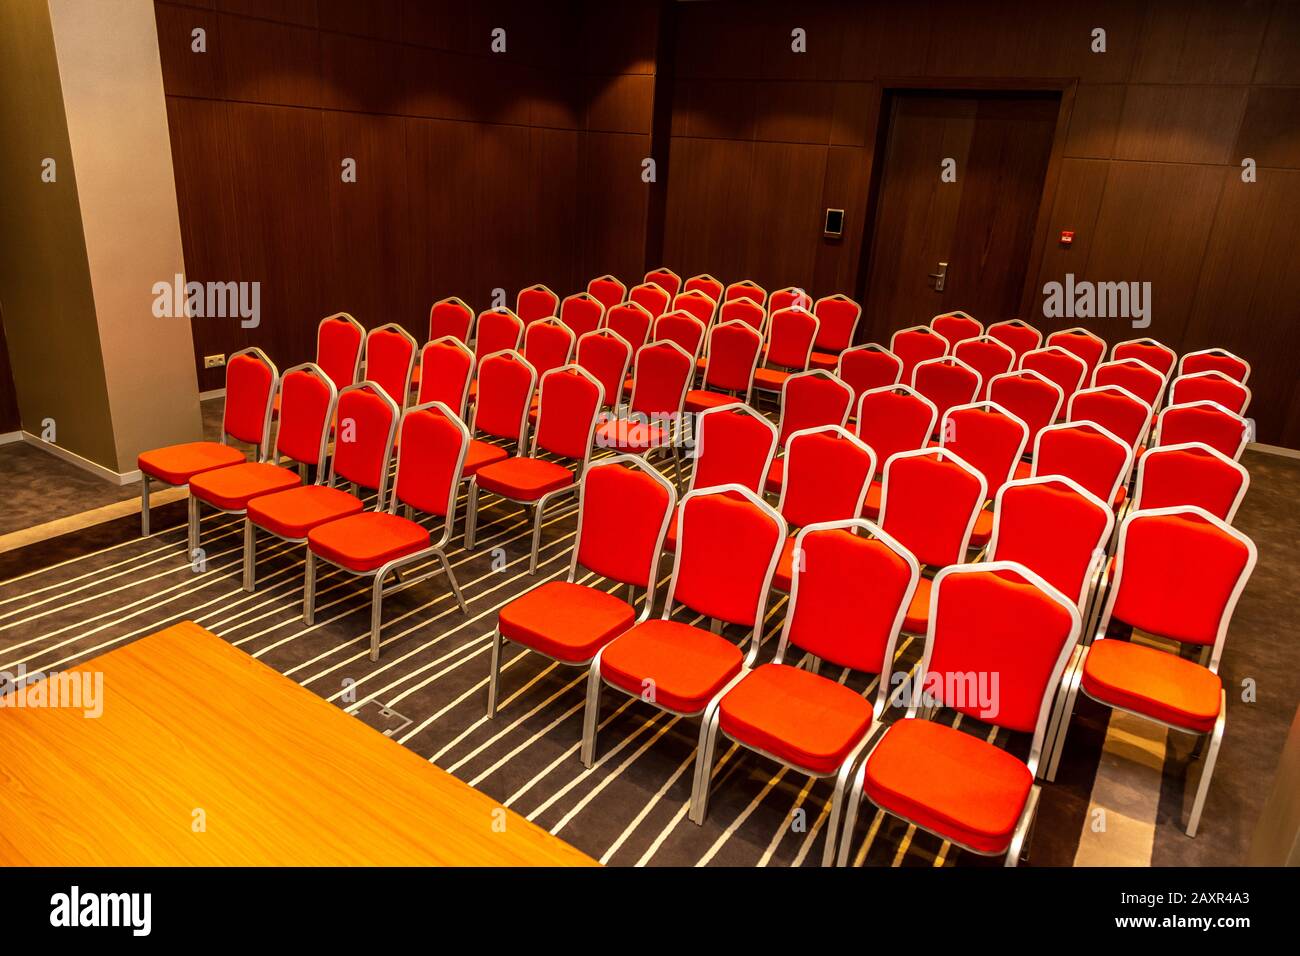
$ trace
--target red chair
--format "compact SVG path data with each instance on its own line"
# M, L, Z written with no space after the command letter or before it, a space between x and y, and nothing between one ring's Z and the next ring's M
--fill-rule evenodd
M995 376L989 382L988 392L989 400L995 402L1025 422L1029 429L1029 444L1031 448L1042 428L1054 423L1063 405L1064 396L1061 387L1039 373L1031 370L1022 370Z
M989 397L988 392L992 379L996 376L1011 372L1017 359L1016 353L1001 341L988 335L984 335L959 341L954 347L953 356L977 372L981 379L981 386L976 400L984 400Z
M1104 359L1107 353L1107 347L1105 341L1087 329L1078 327L1050 333L1046 340L1046 346L1060 347L1084 361L1086 368L1085 381L1090 378L1093 371Z
M978 338L984 334L984 326L967 313L959 311L933 316L930 325L931 329L945 338L953 349L959 343L968 339Z
M400 410L405 407L409 399L413 371L419 347L414 337L400 325L390 323L370 330L365 339L365 379L381 387L394 401Z
M938 421L938 411L932 402L905 384L871 389L858 398L856 434L876 453L878 463L887 462L895 453L925 448ZM863 514L873 520L878 516L881 502L882 483L873 480L866 499Z
M604 320L605 308L598 299L585 291L565 297L561 303L558 318L578 337L600 328Z
M768 296L767 305L767 313L769 317L776 312L786 308L800 307L807 311L812 311L814 307L813 299L808 293L797 287L792 286L775 291Z
M662 287L654 282L645 282L632 288L629 292L629 301L638 304L648 312L652 320L667 311L671 300L670 294Z
M606 311L626 300L627 287L620 280L611 275L604 275L593 279L588 283L586 292L602 304Z
M962 563L965 559L978 515L988 497L987 484L982 474L958 455L944 448L927 448L914 451L899 452L885 462L879 524L915 556L922 567L942 568ZM923 576L918 582L917 591L905 617L903 630L912 634L926 634L931 611L931 580Z
M1111 361L1134 359L1145 363L1167 379L1172 375L1177 359L1177 354L1167 346L1151 338L1141 338L1117 343L1111 350Z
M654 341L671 340L692 356L693 365L700 358L707 330L707 324L684 310L675 310L664 314L654 322L652 337Z
M876 456L871 449L845 429L837 425L826 425L799 430L791 434L784 445L784 455L781 461L787 465L786 479L781 488L778 510L792 529L832 521L852 521L861 514L867 490L877 468ZM772 584L774 590L790 592L794 573L796 540L793 536L786 539Z
M359 379L361 358L365 337L365 330L357 320L347 313L338 313L321 320L318 326L315 364L328 376L338 390L355 383Z
M431 306L429 321L429 341L435 341L445 336L452 336L467 345L470 340L470 332L474 317L473 311L468 304L458 297L452 296L438 301Z
M907 716L895 722L880 736L852 780L838 855L840 865L847 864L862 795L881 810L974 854L1003 858L1007 867L1018 863L1037 810L1041 787L1034 782L1044 751L1050 719L1068 661L1077 646L1081 625L1078 609L1062 593L1025 566L1003 561L946 568L936 576L933 591L934 612ZM1015 733L1031 735L1025 761L991 742L992 737L977 736L931 718L941 707ZM997 687L988 676L982 692L973 675L997 675Z
M513 444L516 454L523 454L527 443L529 414L538 378L536 371L517 351L505 350L485 357L479 364L480 395L475 405L470 427L470 440L463 472L463 478L469 478L484 466L505 461L511 455L504 445L475 438L480 433L492 438L503 439Z
M784 520L745 486L727 485L690 492L683 498L677 516L679 544L661 618L638 623L599 650L591 662L581 755L585 767L593 766L602 686L607 685L681 717L702 714L714 697L754 663L758 653L769 586L787 530ZM671 619L677 604L696 614L749 630L747 654L720 633Z
M1088 373L1088 367L1084 360L1059 346L1049 346L1023 354L1020 360L1019 370L1035 371L1058 386L1061 391L1063 400L1067 402L1074 392L1083 387Z
M1153 417L1151 406L1126 389L1116 385L1110 385L1080 390L1071 397L1067 413L1067 422L1087 421L1098 424L1130 445L1136 456L1146 439Z
M1206 371L1179 375L1173 381L1170 388L1170 404L1181 404L1202 401L1213 401L1243 417L1251 402L1251 390L1240 382L1219 371Z
M655 469L636 457L621 454L593 464L588 471L580 496L576 541L566 578L539 585L501 607L493 634L488 687L487 716L495 718L499 693L502 645L508 641L540 654L564 666L588 666L598 651L631 627L646 622L653 608L663 542L677 499L672 485ZM578 567L602 580L645 591L640 610L604 587L577 583Z
M1189 506L1201 508L1230 525L1249 486L1249 474L1243 466L1211 447L1202 443L1191 442L1150 449L1139 459L1133 510Z
M767 343L762 356L762 366L755 371L754 385L760 391L780 391L790 376L808 369L811 354L818 327L818 320L813 313L802 308L788 308L775 312L772 316L767 337ZM743 303L749 300L736 300Z
M526 326L536 321L557 315L560 297L545 285L540 283L522 289L517 296L515 313Z
M1216 371L1244 385L1248 379L1251 369L1250 363L1228 351L1221 349L1207 349L1186 353L1178 363L1178 376L1193 374L1210 371Z
M1043 338L1042 333L1037 329L1019 319L1012 319L991 324L986 331L989 336L1011 348L1015 354L1017 363L1028 352L1041 348Z
M651 314L644 306L632 301L615 306L606 315L606 327L616 332L635 348L639 348L648 341L650 328L653 321Z
M251 499L302 485L308 466L315 468L318 483L323 478L327 444L338 393L333 383L320 367L306 362L287 371L280 379L281 407L273 455L267 460L240 463L201 472L189 479L188 520L188 547L191 554L199 547L200 509L204 505L226 514L244 515ZM299 467L289 468L280 463L287 459ZM252 591L251 581L245 579L245 589Z
M854 406L866 391L899 384L903 365L901 360L883 346L874 342L845 349L840 355L835 371L836 376L850 386L854 393ZM816 351L812 362L816 366Z
M719 311L719 322L725 322L735 320L742 321L754 328L761 334L766 333L767 314L766 310L751 299L741 297L723 302Z
M934 403L941 416L950 408L975 402L982 386L982 381L978 372L955 357L948 356L923 361L916 364L913 370L911 382L913 388Z
M388 509L362 512L318 525L308 532L303 619L310 625L318 560L371 581L370 661L379 661L383 597L444 573L462 614L468 611L445 550L453 535L457 493L470 439L468 429L447 405L437 401L412 407L403 415L395 485ZM385 588L385 580L413 564L424 564L437 558L439 568L399 579L395 587ZM412 518L415 510L442 520L442 531L435 542L428 529ZM399 504L406 509L405 517L397 513Z
M460 338L445 336L425 344L421 354L420 368L424 370L417 392L417 404L424 405L437 401L447 405L460 419L464 417L475 366L474 355Z
M1047 426L1037 434L1031 477L1062 475L1072 479L1117 510L1126 498L1126 484L1134 458L1134 449L1122 439L1102 426L1090 421L1076 421Z
M1049 775L1054 775L1078 691L1110 708L1139 716L1183 733L1207 736L1209 744L1186 831L1190 838L1196 834L1225 726L1226 695L1218 670L1230 619L1258 557L1253 541L1209 513L1193 506L1132 511L1120 526L1114 583L1093 639L1072 670L1060 739ZM1106 636L1113 621L1203 652L1201 664L1150 645Z
M994 497L1006 483L1013 479L1016 467L1024 453L1028 440L1028 426L1013 414L990 400L950 408L943 414L940 446L955 453L984 476L987 496ZM993 529L994 515L983 507L977 516L970 543L973 548L981 548L988 542Z
M743 672L743 678L710 702L702 722L689 818L702 825L707 811L711 773L718 734L800 773L817 778L836 777L836 798L832 798L822 865L833 863L845 789L866 742L883 718L893 685L890 678L903 611L910 601L920 572L914 557L871 523L859 519L810 525L799 533L796 546L808 561L801 562L773 662ZM876 677L874 700L818 673L819 660ZM785 658L801 651L814 662L808 670ZM870 589L859 586L861 581L872 581Z
M1126 358L1104 362L1095 369L1091 381L1092 387L1118 386L1126 390L1155 409L1159 407L1167 381L1164 375L1141 359L1133 358Z
M891 336L889 348L891 352L899 357L903 364L900 381L911 383L913 370L919 362L948 355L951 347L946 339L926 326L916 326L897 331Z
M226 390L221 440L216 442L206 441L183 443L142 452L136 462L142 477L141 516L141 535L150 535L150 501L151 483L156 481L173 486L185 485L196 475L209 470L234 465L248 460L245 453L226 442L231 439L255 446L256 461L265 461L269 451L272 413L279 375L274 363L258 348L247 348L232 354L226 366Z
M745 322L733 321L713 326L709 331L706 362L702 388L688 391L686 399L686 410L694 412L730 403L738 398L746 404L750 401L763 338Z
M473 551L477 526L480 492L489 492L533 511L533 531L529 570L535 574L540 543L542 519L545 508L553 499L580 490L591 454L597 416L604 400L600 383L580 366L568 365L548 372L541 377L540 398L536 431L533 435L529 456L519 455L478 468L471 479L466 525L466 549ZM576 462L572 467L539 457L543 452Z
M327 522L365 511L361 490L375 490L374 511L382 511L386 503L389 474L400 411L395 401L379 386L367 380L337 392L335 442L327 480L253 498L248 502L245 521L244 556L244 587L253 589L256 557L256 537L258 530L289 543L305 543L311 530ZM314 624L314 591L309 580L303 620L309 625ZM340 481L350 483L351 492L335 487Z
M523 340L524 324L521 318L507 308L481 312L478 318L474 350L476 362L481 363L486 356L505 351L518 351Z
M812 368L836 369L843 353L852 345L861 316L862 310L859 304L840 292L818 299L812 308L820 323L811 361Z
M643 278L643 282L657 284L667 292L670 297L676 296L681 289L682 283L681 277L672 270L666 267L661 267L648 271Z
M746 298L756 303L760 306L765 306L767 297L766 291L750 279L743 279L732 283L725 288L721 301L725 302L740 298Z
M695 425L694 465L686 492L724 485L738 485L760 495L765 477L769 472L778 443L778 431L771 421L748 406L737 402L709 409L700 414ZM670 523L665 545L671 552L676 550L677 521Z
M540 377L550 370L571 364L576 341L574 332L556 317L537 320L527 325L525 330L523 356L534 368Z
M687 278L681 291L686 292L699 291L716 303L721 300L724 292L724 284L719 280L706 273Z
M783 448L788 439L797 432L823 426L845 427L853 402L853 394L848 385L824 370L810 370L789 376L782 385L780 424L778 431L778 447ZM767 491L778 493L782 490L784 471L784 459L778 458L771 463L764 486ZM859 511L849 516L857 516Z
M694 317L708 328L713 324L717 306L716 301L703 291L688 288L674 298L671 309L675 312L684 312Z
M1170 405L1163 409L1157 419L1156 445L1161 446L1197 442L1206 444L1233 460L1238 460L1252 436L1251 425L1247 420L1213 401L1200 401L1179 405Z
M612 407L618 404L633 355L633 350L629 343L614 331L606 328L587 332L578 339L576 353L576 363L590 373L601 385L606 405Z
M671 447L675 458L680 459L678 444L675 440L684 412L685 396L693 375L694 363L684 349L668 339L641 346L636 352L634 381L627 417L607 418L597 429L596 440L598 447L645 454L655 448Z

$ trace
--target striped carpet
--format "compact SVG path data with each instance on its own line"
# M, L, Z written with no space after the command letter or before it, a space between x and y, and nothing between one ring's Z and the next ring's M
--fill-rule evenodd
M124 518L85 532L0 556L0 574L22 572L0 585L0 671L60 671L178 621L191 619L323 697L373 723L379 704L396 712L394 739L605 863L617 865L818 865L832 782L807 778L720 740L708 819L701 828L686 818L698 725L608 690L604 693L597 766L584 770L578 755L586 670L564 667L506 644L500 710L493 721L485 717L489 641L498 608L533 585L565 575L576 530L576 503L548 509L537 574L527 573L531 521L520 508L486 498L475 553L466 553L459 533L450 554L469 608L462 616L440 576L386 598L380 662L368 660L369 590L361 579L321 565L315 626L302 624L302 548L261 537L255 594L240 588L241 521L208 512L201 525L206 566L198 571L184 558L184 502L155 509L153 536L139 538L137 518ZM1068 865L1073 859L1097 757L1085 726L1067 755L1058 785L1046 785L1031 848L1031 863ZM884 819L865 805L853 842L858 865L991 865L893 819ZM770 605L761 659L771 659L786 607L784 599ZM824 667L822 672L863 693L875 694L875 682ZM900 640L899 666L913 667L920 654L920 640ZM990 730L967 720L962 729L988 737ZM1021 753L1028 740L1005 740L998 741Z

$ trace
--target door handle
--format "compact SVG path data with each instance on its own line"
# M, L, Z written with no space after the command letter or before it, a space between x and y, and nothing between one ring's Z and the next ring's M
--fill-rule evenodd
M935 279L934 288L935 292L943 292L945 285L949 262L939 262L938 265L939 272L928 274L930 278Z

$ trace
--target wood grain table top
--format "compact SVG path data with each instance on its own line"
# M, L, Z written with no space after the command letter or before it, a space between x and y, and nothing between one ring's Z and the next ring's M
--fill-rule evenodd
M462 866L595 865L589 857L192 622L183 622L96 658L63 674L60 682L103 678L102 716L86 717L83 707L16 706L18 697L33 705L56 690L31 684L9 695L0 708L0 863L7 865L76 866L229 865L457 865Z

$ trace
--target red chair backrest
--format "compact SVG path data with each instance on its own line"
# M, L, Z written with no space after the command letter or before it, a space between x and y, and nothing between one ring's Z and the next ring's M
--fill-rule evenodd
M707 327L712 324L716 309L716 300L703 291L688 288L674 298L672 305L673 311L683 311L699 320Z
M919 362L948 355L950 344L942 336L925 326L917 326L897 331L891 336L890 349L904 363L900 380L905 383L911 383L913 369Z
M1249 474L1243 466L1207 445L1198 442L1150 448L1139 460L1133 510L1186 506L1200 507L1231 525L1249 483Z
M880 518L880 526L911 552L922 565L944 566L963 561L976 517L988 496L985 482L979 472L952 453L940 448L897 453L885 463Z
M750 389L762 341L761 337L757 331L743 322L730 322L713 326L709 333L707 362L704 377L705 386L717 389L732 390L747 393Z
M652 320L663 314L668 308L671 298L668 292L661 286L654 282L645 282L632 288L629 292L629 301L641 305L649 314Z
M516 303L516 314L526 325L544 318L555 316L558 312L559 298L555 293L543 284L537 284L523 289L518 293Z
M396 402L380 387L369 380L341 390L338 397L336 439L332 464L335 476L369 489L377 489L386 480L400 412Z
M1112 361L1135 359L1148 365L1167 379L1172 372L1177 360L1177 354L1167 346L1151 338L1143 338L1118 343L1112 348L1111 357Z
M1045 345L1060 347L1081 359L1085 363L1086 369L1085 380L1091 376L1092 372L1104 359L1107 349L1105 341L1086 329L1076 328L1054 332L1048 335Z
M811 312L798 306L779 310L772 314L768 335L766 358L767 364L790 369L807 369L818 328L818 318Z
M515 351L519 349L522 339L524 324L521 318L507 309L488 310L479 315L474 349L476 360L481 362L486 356L502 351Z
M1251 436L1250 425L1244 418L1213 402L1204 401L1166 407L1159 415L1157 444L1161 446L1197 442L1206 444L1233 460L1238 460Z
M991 402L952 407L942 418L941 446L956 453L984 476L990 498L1013 477L1016 464L1025 452L1028 439L1028 427L1011 413Z
M873 389L899 384L903 364L900 359L881 345L874 343L870 343L849 348L840 353L836 375L853 389L855 407L862 394Z
M993 377L1011 371L1016 361L1016 354L1011 348L992 336L986 335L963 340L956 344L953 351L954 356L979 373L982 382L976 400L987 400L989 386Z
M456 337L445 336L424 345L421 356L421 378L416 402L421 405L436 401L445 404L459 417L464 417L470 383L473 377L475 362L473 353Z
M810 428L828 425L843 426L847 421L853 401L852 391L846 384L824 370L812 370L791 375L782 385L780 426L778 442L782 445L795 432Z
M1244 415L1251 401L1251 392L1248 387L1216 370L1184 374L1175 378L1171 386L1170 404L1182 404L1199 401L1214 401L1238 415Z
M680 414L683 409L685 395L695 371L695 358L669 339L647 344L638 349L635 356L634 383L630 403L630 411L647 415L660 414Z
M692 489L701 489L717 485L737 484L758 492L765 480L777 445L777 432L770 422L746 406L736 403L708 409L698 417L696 459L691 481Z
M525 329L523 355L537 371L540 377L552 369L569 364L572 359L575 342L575 337L573 331L557 319L548 318L531 323Z
M737 298L723 303L719 312L719 322L725 322L735 320L744 322L762 334L764 330L767 314L764 308L749 298Z
M988 397L1026 423L1029 429L1029 442L1031 447L1041 429L1053 423L1063 407L1063 393L1059 386L1042 375L1031 370L1024 370L996 376L989 382Z
M766 291L751 280L743 279L732 283L727 286L723 294L723 302L730 301L739 298L747 298L762 306L766 304L767 295Z
M1208 371L1216 371L1244 385L1249 376L1251 368L1249 363L1230 352L1220 349L1208 349L1185 354L1179 364L1179 375L1193 374Z
M287 371L280 380L281 401L276 446L278 454L309 465L320 465L323 461L325 441L331 424L337 392L327 374L316 365L308 364Z
M570 365L550 370L541 377L537 430L534 442L534 457L539 450L574 459L585 460L590 455L597 415L603 401L603 391L598 381L578 366Z
M715 303L721 299L724 291L724 286L722 282L709 274L700 274L689 278L685 281L682 291L700 291Z
M987 723L1015 731L1034 734L1034 751L1039 745L1049 702L1054 698L1067 657L1077 641L1080 624L1078 610L1062 595L1036 583L1030 570L1005 562L949 568L937 575L933 586L926 668L920 686L937 703ZM987 675L989 683L982 694L972 687L972 675Z
M1108 609L1114 617L1147 633L1195 645L1217 645L1224 635L1238 597L1254 567L1257 552L1251 540L1205 512L1190 508L1132 511L1121 525L1114 578Z
M429 341L435 341L446 336L450 336L464 343L468 344L474 316L471 308L462 300L456 297L448 297L431 305L429 321Z
M787 531L784 521L753 500L720 489L712 492L692 492L685 497L678 513L676 560L668 607L675 601L709 617L744 626L754 626Z
M674 310L665 314L655 321L653 329L653 339L657 341L667 339L679 345L695 359L699 359L707 329L705 323L684 310Z
M258 350L244 350L233 355L227 363L226 376L226 397L223 414L223 431L238 440L250 444L261 446L268 435L270 412L277 381L277 373L273 364Z
M582 292L568 296L562 301L558 318L578 337L600 327L603 321L605 309L598 299L588 293Z
M399 326L390 324L373 329L366 336L366 379L380 386L397 404L399 409L405 406L407 400L418 347L413 337Z
M1061 388L1063 399L1066 403L1072 394L1082 387L1088 372L1088 367L1082 358L1058 346L1049 346L1023 354L1020 360L1019 369L1037 372Z
M784 476L778 510L791 526L800 527L819 522L849 520L861 514L867 490L876 468L875 454L869 448L841 427L832 425L802 430L791 434L785 444Z
M643 282L652 282L657 284L667 292L670 297L675 296L681 289L682 281L679 275L665 266L648 271L643 278Z
M800 288L791 286L772 292L769 296L767 302L767 311L769 315L783 309L798 306L810 311L815 307L811 296Z
M662 543L675 498L671 488L638 466L620 461L593 463L586 473L581 490L577 562L602 577L641 587L649 587L658 568Z
M648 340L649 332L653 320L646 308L635 302L624 302L610 309L606 317L606 326L619 334L635 348L638 348Z
M938 421L937 409L931 402L908 387L899 385L873 389L862 394L857 405L857 435L874 451L881 466L896 453L924 448Z
M1017 318L991 324L986 331L989 336L1011 348L1018 362L1023 355L1040 347L1042 342L1042 333L1032 326Z
M1129 444L1135 451L1145 438L1151 421L1152 413L1151 406L1121 387L1112 385L1080 390L1071 397L1067 421L1090 421L1099 424Z
M474 411L474 428L487 434L520 442L523 437L528 412L537 383L537 375L532 367L518 352L509 350L487 356L479 362L478 389Z
M1117 359L1102 363L1093 373L1092 387L1117 386L1125 389L1153 408L1157 406L1163 393L1166 381L1163 375L1139 358Z
M959 342L981 336L984 332L983 324L962 311L934 316L929 326L949 342L950 347L955 347Z
M1035 445L1033 477L1060 475L1070 478L1105 502L1112 506L1132 463L1133 451L1121 438L1091 422L1081 421L1050 426L1040 431Z
M394 506L398 501L424 513L454 519L454 503L469 443L468 430L452 409L443 403L437 401L409 409L402 418Z
M1028 478L1006 483L996 496L994 526L989 545L988 560L1013 561L1024 565L1076 602L1084 602L1097 561L1105 559L1105 549L1114 525L1114 513L1104 502L1070 479L1054 476L1046 478Z
M627 288L620 280L611 275L605 275L592 279L587 286L587 292L601 303L606 310L612 308L625 300Z
M815 348L819 351L830 353L839 353L850 347L862 312L861 305L841 293L836 293L818 300L812 308L820 323Z
M363 328L351 317L344 313L324 318L318 326L316 353L316 363L329 377L338 390L355 383L358 376L365 335Z
M600 329L583 334L578 340L576 354L576 363L590 373L601 384L606 405L617 405L621 397L623 385L632 357L632 349L629 343L615 332L609 329Z
M974 402L982 386L980 374L953 356L919 362L914 368L911 384L921 394L934 403L941 417L949 408Z

